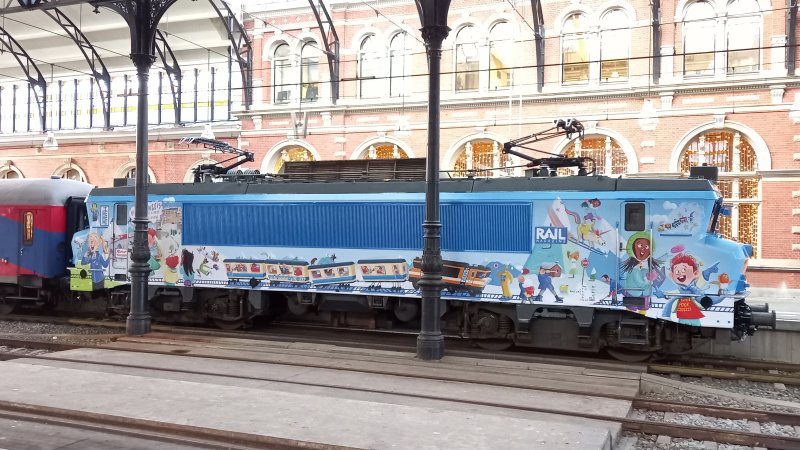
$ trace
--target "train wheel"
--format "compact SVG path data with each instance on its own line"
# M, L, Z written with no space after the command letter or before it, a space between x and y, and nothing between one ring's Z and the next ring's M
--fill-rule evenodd
M297 316L301 316L309 312L310 306L308 305L300 304L297 298L296 297L288 299L287 304L287 308L290 314Z
M605 351L613 358L620 361L633 363L644 362L650 360L654 356L654 352L632 350L617 348L606 348Z
M7 315L12 313L16 307L17 303L13 301L0 300L0 315Z
M215 326L221 329L228 330L237 330L245 328L247 324L247 319L227 320L214 318L212 320Z
M503 351L507 350L513 346L513 341L506 339L501 339L476 339L475 342L477 346L485 350L494 351Z
M393 309L393 312L396 318L401 322L409 322L418 317L420 309L419 300L415 299L398 299L396 304Z

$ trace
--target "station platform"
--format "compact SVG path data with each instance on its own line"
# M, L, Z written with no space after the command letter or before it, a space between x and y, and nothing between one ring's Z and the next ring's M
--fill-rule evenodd
M353 448L432 449L452 448L559 449L612 449L620 432L619 424L570 416L570 412L592 412L624 417L632 407L628 401L536 390L537 384L584 386L585 392L615 392L632 395L638 391L639 374L553 365L448 357L437 363L417 361L413 354L315 345L226 340L214 343L153 343L156 337L111 343L119 349L79 349L49 354L44 358L23 358L0 363L0 402L13 402L99 414L274 437L280 439ZM157 345L161 349L181 348L176 356L119 350L124 345L140 346ZM557 410L557 415L502 406L518 405ZM442 381L431 374L455 374L471 382ZM487 405L458 402L462 399L485 401Z
M755 287L749 288L750 294L747 299L747 303L752 304L761 304L765 303L769 304L770 310L776 311L778 322L783 321L800 322L800 289L761 288Z

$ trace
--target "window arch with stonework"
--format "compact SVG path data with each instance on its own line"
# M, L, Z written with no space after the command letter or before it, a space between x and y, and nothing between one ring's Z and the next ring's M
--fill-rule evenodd
M23 178L21 171L13 165L9 163L10 164L6 164L0 165L0 179L18 179Z
M281 170L285 162L306 161L314 161L315 159L313 153L304 147L295 145L296 146L287 146L281 149L280 154L276 162L272 173L279 173Z
M756 173L758 163L755 150L747 138L736 130L725 129L720 131L705 132L693 138L683 149L680 158L680 171L687 174L692 166L706 165L719 167L720 173L718 185L725 202L732 205L730 216L721 216L717 231L724 237L753 245L754 257L758 257L758 220L761 201L760 179Z
M453 168L452 176L457 177L473 176L482 177L490 177L511 176L516 174L515 163L511 156L502 152L502 144L496 141L488 139L475 139L465 143L460 150Z
M621 146L615 139L609 136L599 135L587 135L582 138L577 138L569 144L563 153L567 157L588 157L594 160L596 164L596 174L610 176L628 173L628 158ZM559 172L563 175L572 174L576 173L576 169L561 169ZM592 171L592 166L587 164L586 169Z
M389 142L383 142L370 145L362 155L362 159L405 159L409 157L405 151L399 145Z

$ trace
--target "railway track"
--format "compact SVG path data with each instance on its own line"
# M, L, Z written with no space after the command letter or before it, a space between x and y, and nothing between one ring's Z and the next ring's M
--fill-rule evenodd
M566 412L555 409L526 406L441 395L425 394L348 386L325 382L306 383L282 379L271 379L267 377L247 377L221 373L193 370L180 372L189 375L201 375L303 385L387 395L398 395L420 399L462 403L477 406L517 410L543 414L566 415L573 417L620 423L623 430L633 432L717 442L726 444L783 449L800 449L800 437L780 436L754 431L759 427L751 427L750 431L732 430L698 426L632 417L621 418L617 416L589 413ZM552 387L532 386L527 383L504 382L493 380L491 374L478 372L451 376L441 374L441 364L429 373L415 373L414 377L453 383L477 383L487 386L540 390L630 401L634 410L700 415L721 419L746 420L756 424L769 422L789 426L800 426L800 414L690 404L597 392L596 385L582 391ZM210 345L219 338L195 335L174 335L155 339L146 338L151 345L150 353L196 357L207 357L195 350ZM97 364L115 367L126 371L139 370L150 370L176 372L174 369L128 364L102 362ZM21 356L23 357L80 364L96 364L90 361L78 360L51 355ZM411 376L394 367L385 368L377 367L369 373L387 376ZM297 366L331 368L323 364L311 365L304 362L296 362ZM231 357L232 361L255 361L251 359ZM59 346L49 343L39 343L55 350ZM155 350L159 345L164 347L162 351ZM223 344L217 343L218 348L224 348ZM184 351L175 351L182 346ZM133 338L132 343L141 342ZM140 351L132 347L129 351Z
M178 424L174 424L155 421L42 406L0 401L0 418L22 422L43 424L82 430L94 433L117 435L149 442L153 446L168 444L193 448L246 450L253 449L269 449L284 450L295 449L318 450L353 450L346 447L260 435Z

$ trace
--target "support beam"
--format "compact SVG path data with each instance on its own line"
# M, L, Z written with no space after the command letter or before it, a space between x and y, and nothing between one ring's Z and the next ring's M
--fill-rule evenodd
M330 15L325 6L322 0L315 4L314 0L308 0L314 14L319 27L323 42L326 56L328 60L329 74L331 86L331 101L335 105L339 97L339 82L340 48L340 42ZM320 11L325 15L323 21Z
M791 76L795 75L796 65L796 60L797 48L796 50L797 40L796 36L797 30L797 22L798 0L787 0L787 22L786 63L787 74Z
M164 34L161 30L156 30L155 49L169 79L173 100L173 105L175 109L175 122L178 126L182 124L181 116L182 94L182 72L179 64L172 50L168 43Z
M97 84L100 95L103 112L103 128L107 130L111 129L110 122L110 93L111 77L100 56L91 43L79 28L59 9L54 8L52 9L46 9L43 11L61 27L79 48L88 64L94 78Z
M215 0L209 0L212 6L225 25L232 51L231 55L236 59L239 65L242 78L243 88L243 96L245 109L249 109L252 104L252 77L253 55L253 48L246 31L233 12L225 0L220 0L227 12L227 18L222 12L217 5Z
M37 10L44 10L82 4L89 4L95 7L103 6L104 4L113 2L113 0L25 0L20 0L14 1L4 0L2 5L0 5L0 15L7 15L26 11Z
M535 43L537 74L537 91L542 92L544 84L544 29L545 31L541 0L531 0L533 17L533 26Z
M41 127L41 131L45 131L46 127L46 101L47 85L45 79L33 60L28 54L10 34L4 29L0 27L0 45L14 57L23 71L26 77L30 87L34 94L38 108Z
M440 360L444 355L444 338L441 332L441 312L442 268L441 243L439 149L440 143L440 86L442 43L450 32L447 22L450 0L415 0L422 27L422 36L425 43L429 69L428 118L428 136L426 166L425 215L423 225L422 278L419 282L421 297L421 328L417 343L417 357L423 360Z
M654 84L658 84L659 82L661 71L661 47L660 12L660 0L651 0L651 17L652 47L651 51L652 57L652 79Z
M137 71L139 93L138 98L136 132L136 171L134 195L135 199L133 246L129 271L131 276L130 314L127 319L126 332L130 335L141 335L151 332L151 318L148 308L148 278L150 271L148 263L150 256L147 238L148 230L148 89L149 71L155 59L155 43L158 24L164 14L177 0L118 0L104 6L118 13L128 23L131 39L131 58Z

